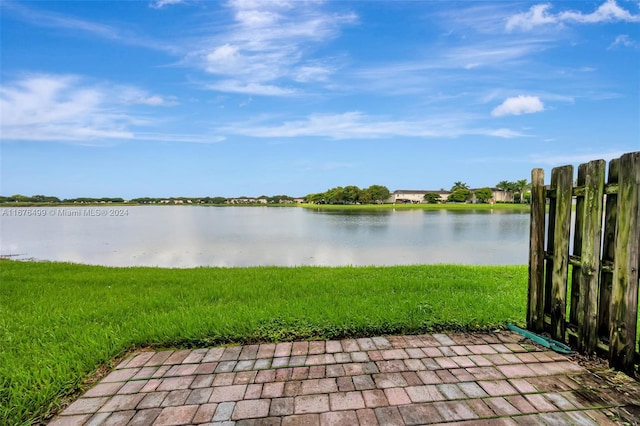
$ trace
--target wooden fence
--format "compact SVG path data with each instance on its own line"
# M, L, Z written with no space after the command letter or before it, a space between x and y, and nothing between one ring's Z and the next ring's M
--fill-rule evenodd
M579 165L576 185L573 184L573 165L552 169L550 187L545 187L543 169L532 169L528 304L527 311L527 327L534 332L548 332L552 338L569 344L582 353L606 352L610 366L633 374L640 359L638 344L638 296L640 260L640 152L632 152L610 162L605 184L605 160L598 160ZM572 206L575 197L575 218L572 231ZM569 253L571 236L573 236L573 250Z

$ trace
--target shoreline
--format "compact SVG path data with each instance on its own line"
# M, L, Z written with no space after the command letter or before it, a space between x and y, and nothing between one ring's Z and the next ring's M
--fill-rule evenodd
M165 204L115 203L86 203L81 204L55 203L1 203L0 209L7 208L27 208L31 207L46 208L50 208L73 207L77 208L100 207L106 208L113 207L149 207L154 206L171 207L286 207L325 210L442 210L507 210L530 211L530 204L502 203L489 204L453 203L431 204L329 204L288 203L284 204Z

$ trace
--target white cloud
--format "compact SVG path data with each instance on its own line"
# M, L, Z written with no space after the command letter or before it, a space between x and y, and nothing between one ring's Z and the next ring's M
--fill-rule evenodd
M150 95L139 88L101 83L90 83L78 76L65 75L40 74L27 76L15 81L11 81L0 86L0 136L3 141L45 141L64 142L89 145L109 143L126 140L149 140L183 142L217 142L222 138L205 135L194 135L147 133L142 131L145 126L154 126L158 123L144 118L131 109L137 105L142 108L175 104L174 100L164 98L158 95Z
M227 43L214 49L206 55L206 70L211 73L216 74L230 74L239 68L243 68L243 62L247 61L240 55L238 46L233 46Z
M510 31L516 28L520 28L524 30L529 30L536 26L555 23L557 22L557 17L548 13L548 11L551 7L551 4L539 4L531 7L528 12L518 14L508 18L506 25L506 29Z
M585 23L616 22L616 21L631 22L640 22L640 16L632 14L618 5L615 0L608 0L600 6L592 14L583 14L579 12L569 11L563 12L559 14L559 19L562 21Z
M142 105L155 106L174 106L179 104L175 99L175 97L171 97L167 98L157 95L143 95L133 100L133 103Z
M293 90L287 87L287 83L306 83L324 81L334 72L334 67L318 61L310 61L308 58L314 45L327 41L335 37L342 26L352 23L357 19L352 13L336 14L325 12L318 7L319 2L273 1L244 1L234 0L227 4L233 15L234 23L223 30L223 33L208 41L209 46L189 56L186 61L198 60L201 67L207 72L227 80L208 85L212 89L237 93L273 96L290 95Z
M549 3L534 5L526 12L517 14L508 18L506 24L506 29L510 31L515 29L530 30L537 26L553 24L572 23L570 22L586 24L621 21L626 22L640 22L640 15L634 15L617 4L615 0L607 0L597 8L594 12L586 14L578 11L565 11L555 14L551 13L552 5Z
M158 9L160 9L164 7L169 5L173 5L181 3L182 3L186 0L154 0L150 5L150 7Z
M510 129L502 128L494 130L492 130L488 131L487 134L493 136L504 138L511 138L527 136L520 132L514 131Z
M174 106L179 104L174 96L169 97L165 97L155 94L150 94L145 91L133 86L112 85L107 89L111 92L111 99L118 103L125 105L130 104L137 105L160 106ZM103 87L100 89L104 92L107 88Z
M389 120L379 117L373 117L358 111L352 111L340 114L312 114L305 118L273 125L253 125L245 122L236 123L221 130L225 132L263 138L324 137L335 139L369 139L399 137L418 137L422 138L451 137L456 137L464 135L477 135L507 138L526 136L518 132L507 129L490 129L476 128L471 125L472 120L455 116L447 116L435 117L423 120Z
M541 100L536 96L527 96L519 95L521 96L507 98L502 104L493 109L491 113L492 116L497 117L507 115L519 115L540 112L544 110L544 106Z
M99 88L80 85L76 76L65 76L40 75L26 78L12 85L3 85L0 89L1 130L3 140L78 140L98 138L118 139L131 137L132 133L126 129L127 120L105 109L106 95Z

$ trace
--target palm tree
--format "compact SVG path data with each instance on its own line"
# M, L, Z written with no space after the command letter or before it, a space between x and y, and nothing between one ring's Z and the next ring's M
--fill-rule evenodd
M496 184L496 188L497 188L506 192L511 191L513 183L506 180L503 180Z
M524 201L524 194L526 190L530 187L530 185L527 180L528 179L521 179L523 180L519 180L514 183L514 187L515 191L519 194L520 202L523 203Z
M469 186L465 183L460 181L456 181L451 189L451 192L454 192L461 189L469 189Z

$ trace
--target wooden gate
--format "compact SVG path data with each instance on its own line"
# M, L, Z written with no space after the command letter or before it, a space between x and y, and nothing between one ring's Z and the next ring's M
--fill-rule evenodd
M552 169L550 186L545 187L543 169L532 169L530 240L527 327L534 332L549 332L553 339L568 343L582 353L606 352L610 366L632 374L640 360L638 345L638 299L640 256L640 152L631 152L611 161L605 183L605 160L596 160L579 166L575 186L573 179L573 165ZM571 237L573 246L570 254Z

